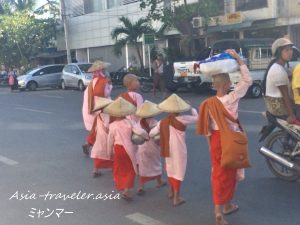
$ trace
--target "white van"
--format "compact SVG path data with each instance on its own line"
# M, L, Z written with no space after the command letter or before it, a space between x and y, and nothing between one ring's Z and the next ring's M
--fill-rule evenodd
M255 98L261 96L262 92L262 83L265 71L268 65L272 58L271 47L274 40L272 39L226 39L215 42L211 50L210 56L220 53L228 49L235 49L237 52L242 54L249 69L253 80L253 85L249 89L247 95ZM197 76L201 78L201 85L207 84L203 86L211 86L211 81L210 77L202 75L196 70L194 65L197 61L191 62L182 62L174 63L174 80L184 76L187 80L189 77L193 77ZM292 60L289 64L290 68L294 66L300 62L300 52L295 46ZM229 74L232 82L233 86L239 81L240 77L239 71ZM184 70L184 65L186 70Z

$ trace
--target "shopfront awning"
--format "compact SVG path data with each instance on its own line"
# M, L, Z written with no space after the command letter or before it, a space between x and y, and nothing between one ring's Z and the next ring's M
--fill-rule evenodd
M242 29L247 28L252 26L253 21L245 21L243 22L234 24L222 25L221 25L210 27L209 26L206 32L207 34L212 33L219 32L234 31L238 31Z

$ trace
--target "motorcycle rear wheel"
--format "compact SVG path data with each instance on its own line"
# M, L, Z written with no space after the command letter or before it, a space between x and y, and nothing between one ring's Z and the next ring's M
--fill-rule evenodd
M140 88L141 92L146 93L150 92L153 88L153 84L149 83L144 82L146 83L141 83L141 84Z
M296 162L289 157L289 152L290 154L298 142L295 140L284 131L282 129L271 134L266 141L266 147L273 152L281 156L290 161ZM266 161L269 168L274 175L280 179L292 182L297 180L300 178L300 174L278 163L271 159L267 158L266 157ZM298 164L300 161L299 159Z

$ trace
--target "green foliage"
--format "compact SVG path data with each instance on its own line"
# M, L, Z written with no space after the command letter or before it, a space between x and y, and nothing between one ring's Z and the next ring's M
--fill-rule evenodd
M29 62L31 57L35 56L38 53L43 49L49 46L49 42L53 37L53 30L56 28L52 26L55 21L49 22L49 19L45 20L37 19L30 13L26 11L16 12L10 15L5 15L0 17L0 58L0 62L6 65L12 65L16 66L27 65Z
M144 18L141 18L135 22L131 22L128 18L123 16L123 17L118 18L122 24L122 26L117 27L112 31L111 36L114 40L115 38L114 53L119 57L122 53L122 49L126 44L130 44L134 46L138 55L140 63L142 70L144 70L143 65L142 57L139 48L138 42L141 37L145 34L154 33L153 29L148 22L148 19Z
M198 0L198 3L189 4L185 1L180 5L178 0L171 0L167 1L159 0L140 0L140 9L150 9L148 14L148 18L161 21L166 27L173 27L177 28L178 24L184 21L191 21L193 17L200 16L206 18L206 25L208 22L209 18L218 14L220 10L219 8L220 2L219 0ZM172 7L164 7L163 3L167 2L171 2Z
M3 9L5 9L0 17L0 64L4 64L8 66L27 66L30 61L30 59L39 53L44 49L51 46L52 41L56 36L56 27L58 20L59 10L57 2L53 2L50 6L50 9L41 9L38 13L40 16L50 10L51 17L44 19L38 19L31 10L35 2L35 1L19 0L17 1L6 1L6 4L0 3Z

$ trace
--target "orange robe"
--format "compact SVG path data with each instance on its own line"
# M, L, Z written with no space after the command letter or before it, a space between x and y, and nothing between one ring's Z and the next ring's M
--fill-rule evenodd
M237 178L237 169L226 169L221 167L221 160L222 150L221 141L220 137L221 133L219 130L209 130L211 118L211 113L208 107L217 107L219 106L213 102L215 101L210 101L211 98L202 103L199 110L199 117L197 129L198 133L202 135L207 135L211 134L210 139L210 151L212 166L212 173L211 177L212 181L212 185L213 203L216 205L223 205L231 201L233 197L236 188ZM209 105L213 103L215 105ZM219 119L217 117L213 119ZM219 111L222 112L221 108ZM215 112L216 110L212 111Z
M137 149L134 145L131 140L132 131L133 127L131 121L127 118L120 120L116 120L109 125L109 131L107 143L109 155L113 155L113 162L114 160L113 169L113 175L116 189L119 190L129 189L133 187L136 174L137 174L137 168L136 153Z
M212 183L213 203L216 205L223 205L231 201L234 195L235 190L237 181L236 179L237 173L237 169L226 169L221 167L221 155L222 151L220 137L220 132L216 130L213 130L210 140L210 152L212 164Z

